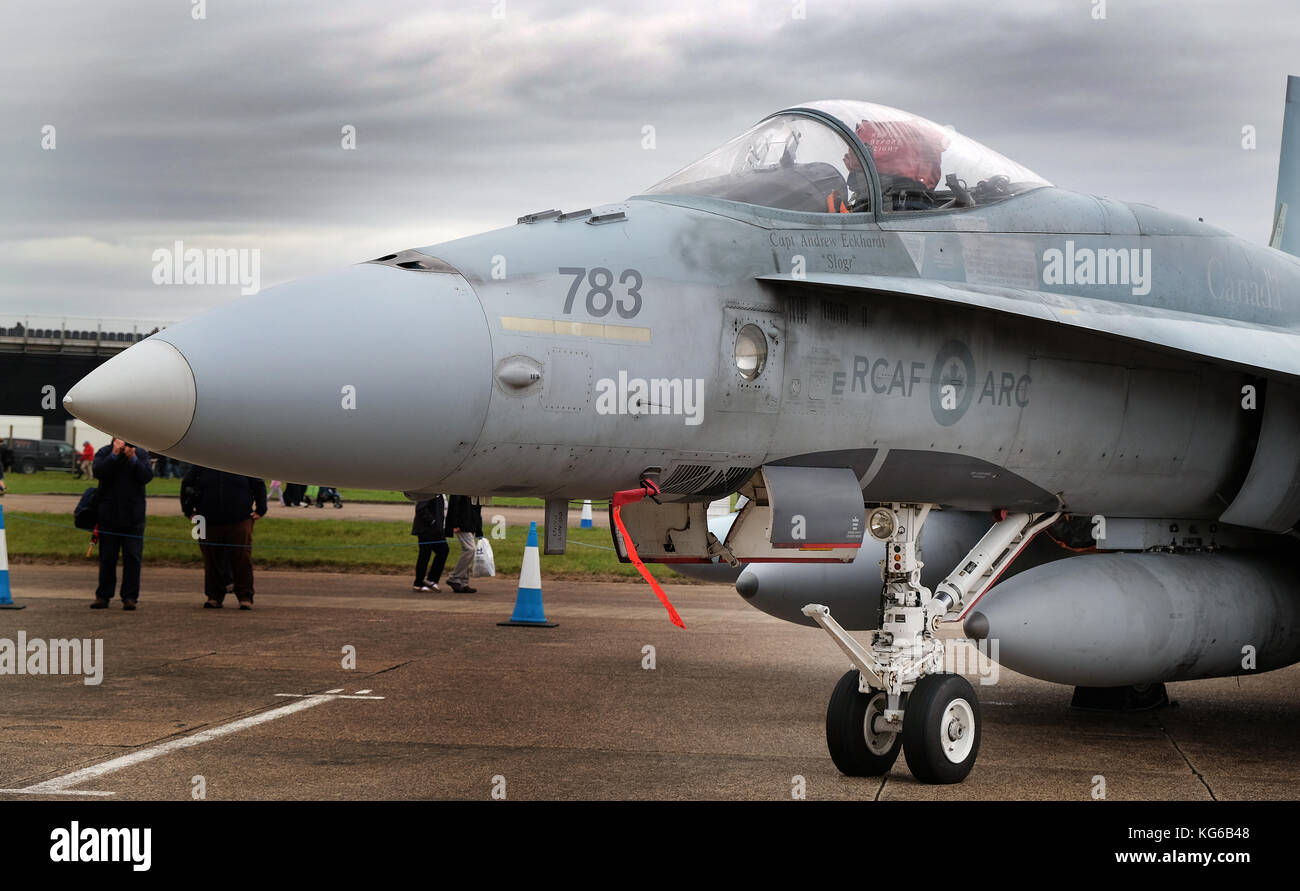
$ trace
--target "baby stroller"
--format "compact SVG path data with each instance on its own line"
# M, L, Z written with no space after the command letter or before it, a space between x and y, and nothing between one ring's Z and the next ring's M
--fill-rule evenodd
M319 486L317 495L316 504L316 508L322 508L327 501L332 502L335 508L341 509L343 505L343 501L339 493L336 488L324 486Z

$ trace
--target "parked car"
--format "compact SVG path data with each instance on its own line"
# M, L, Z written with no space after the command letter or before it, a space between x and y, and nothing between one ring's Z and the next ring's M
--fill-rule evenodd
M41 440L14 438L8 444L13 452L13 468L21 473L30 474L40 470L52 469L73 471L75 460L75 451L71 445L59 440Z

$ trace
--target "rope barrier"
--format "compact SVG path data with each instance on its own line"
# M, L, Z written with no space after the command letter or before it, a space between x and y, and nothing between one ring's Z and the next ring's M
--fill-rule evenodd
M258 550L347 550L410 547L428 544L450 544L451 540L445 539L411 542L332 546L322 545L280 545L258 544ZM229 543L205 542L190 537L182 539L154 536L137 535L102 529L98 530L99 535L111 535L121 538L129 538L156 542L204 544L214 547L252 548L254 546ZM82 533L87 533L70 524L43 520L19 514L8 514L9 519L72 530ZM573 541L569 543L595 549L613 551L612 547Z

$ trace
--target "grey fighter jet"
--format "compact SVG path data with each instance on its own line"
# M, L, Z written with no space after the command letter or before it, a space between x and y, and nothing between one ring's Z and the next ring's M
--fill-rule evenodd
M412 499L447 491L547 498L548 552L561 550L567 499L611 498L618 552L633 562L851 562L869 534L879 543L881 576L852 595L876 604L869 638L850 635L812 589L798 612L824 629L853 666L834 690L826 716L829 754L846 775L886 773L902 749L916 779L944 784L966 777L980 749L980 713L974 687L948 665L953 636L998 640L1004 666L1084 689L1115 689L1273 669L1300 661L1294 530L1300 515L1300 225L1286 214L1299 199L1300 79L1290 78L1273 246L1254 245L1197 220L1064 189L960 133L899 109L857 101L819 101L778 112L641 194L608 207L529 213L504 230L383 256L332 274L284 285L175 325L113 358L76 385L64 402L75 416L167 456L240 473L405 491ZM922 531L948 511L984 516L984 529L954 562L923 568ZM737 490L749 499L722 539L709 532L704 505ZM1010 576L1009 569L1038 535L1067 556ZM290 328L302 342L336 345L287 358L275 346Z

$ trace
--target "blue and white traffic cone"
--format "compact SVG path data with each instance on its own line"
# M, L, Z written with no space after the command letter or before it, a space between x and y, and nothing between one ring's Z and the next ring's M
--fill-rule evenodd
M543 607L540 572L540 559L536 526L536 521L530 523L530 527L521 568L520 579L515 608L509 621L496 624L502 626L519 626L556 627L556 623L547 622Z
M594 528L592 505L591 500L584 500L581 515L580 524L580 528L585 529Z
M5 529L3 507L0 507L0 609L21 609L25 607L13 603L11 593L7 553L7 543Z

